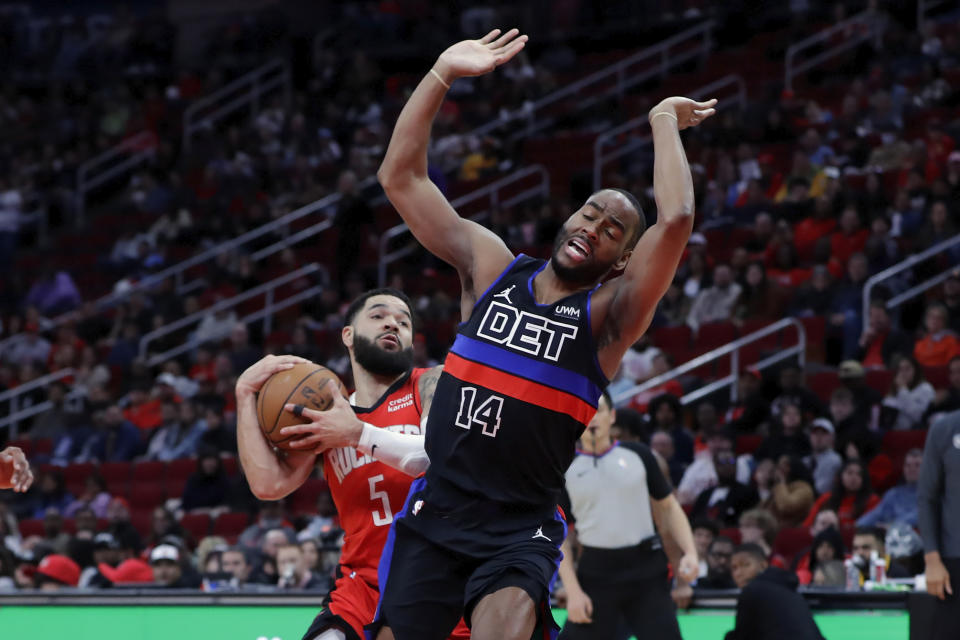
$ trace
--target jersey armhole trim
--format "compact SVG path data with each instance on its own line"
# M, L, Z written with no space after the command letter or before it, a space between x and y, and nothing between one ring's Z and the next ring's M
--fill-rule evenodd
M592 326L592 295L602 286L598 284L595 288L588 292L587 297L586 327L589 337L593 354L593 361L595 368L600 380L602 380L604 389L611 383L602 368L599 361L599 350Z
M524 254L520 253L508 264L500 274L475 301L471 309L471 314L477 307L488 295L503 279L521 259L528 257ZM469 321L469 319L459 322L457 327L461 327Z

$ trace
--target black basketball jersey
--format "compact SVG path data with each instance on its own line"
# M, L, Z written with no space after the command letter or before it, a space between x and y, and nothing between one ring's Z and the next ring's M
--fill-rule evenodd
M547 262L520 254L478 300L468 321L460 325L454 344L447 355L428 418L425 448L432 463L426 477L449 483L465 493L515 505L555 506L564 484L564 474L574 457L576 442L595 412L602 389L609 383L600 368L590 322L591 291L578 292L551 304L537 304L533 292L533 280Z

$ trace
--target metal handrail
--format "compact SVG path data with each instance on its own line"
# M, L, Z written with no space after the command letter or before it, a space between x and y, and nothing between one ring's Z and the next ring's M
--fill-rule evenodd
M550 180L548 171L541 165L532 165L508 175L487 185L453 200L450 204L455 209L484 198L489 198L489 207L495 207L501 205L507 207L513 206L532 197L550 195ZM409 231L408 225L401 223L384 232L380 237L379 246L378 282L380 286L385 286L388 265L416 250L416 246L406 246L388 253L388 246L393 239ZM540 180L538 184L502 201L499 196L500 189L527 178L532 175L539 176ZM486 209L470 217L470 221L482 221L490 212Z
M52 383L75 374L74 368L64 368L34 379L28 382L8 390L0 393L0 402L12 400L30 391L41 388L45 388Z
M703 22L642 50L534 101L529 109L523 109L495 119L471 131L468 135L483 136L515 121L527 120L527 126L523 131L524 136L540 130L551 123L546 120L537 121L537 112L586 90L587 98L576 105L582 109L614 93L620 95L628 89L657 76L666 75L672 68L697 57L705 57L713 48L712 33L714 23L711 19ZM640 72L628 71L633 65L656 58L660 58L653 67ZM674 46L687 43L692 39L698 39L698 47L690 50L670 53ZM598 91L596 85L616 80L615 87L603 91Z
M956 247L960 247L960 234L956 235L936 244L923 251L909 256L900 262L868 278L863 288L862 307L862 327L865 332L869 326L869 309L873 290L876 285L918 265L931 257ZM944 281L956 267L952 267L942 273L927 280L888 300L886 304L888 309L892 309L908 299L912 298Z
M93 190L105 183L140 165L155 154L156 136L152 131L144 130L123 140L104 152L86 161L79 166L76 173L76 184L74 196L75 225L80 226L84 219L87 195Z
M272 300L273 293L276 289L305 276L311 275L318 272L326 273L317 263L312 263L293 271L289 272L270 281L226 299L174 321L147 333L141 337L139 344L139 357L146 357L148 350L148 345L156 339L170 334L182 328L201 321L210 314L233 308L246 301L263 294L267 295L269 304Z
M726 376L701 387L681 398L681 404L686 405L709 395L727 386L731 388L730 398L734 403L737 399L737 387L736 382L740 365L740 348L791 326L797 329L797 342L795 346L780 350L776 353L755 363L750 364L751 368L760 371L776 363L797 355L800 366L804 365L806 346L806 332L801 322L795 318L785 318L697 357L660 375L645 381L613 397L614 405L619 406L637 394L654 388L683 375L719 358L729 355L731 359L730 373Z
M604 154L604 148L623 134L638 128L647 128L648 116L643 115L611 128L599 135L594 141L593 154L593 189L601 189L603 167L608 163L652 143L652 136L649 132L639 137L630 138L622 145L608 154ZM745 82L741 76L736 74L731 74L692 91L689 95L698 99L704 99L708 96L713 96L719 89L732 85L736 87L736 92L732 97L723 99L723 108L727 108L732 102L742 107L746 104L747 95Z
M38 389L45 389L52 383L74 375L75 371L73 368L64 368L37 378L14 388L0 393L0 402L9 401L9 408L7 413L0 421L0 429L10 425L9 439L14 439L18 436L17 425L19 421L45 411L52 406L52 402L46 401L20 410L20 400L22 396L31 391Z
M270 300L265 307L237 320L238 323L249 324L263 318L263 334L269 333L272 328L272 318L275 313L288 307L318 295L325 289L323 285L315 285L280 301ZM185 342L164 352L154 355L147 360L147 365L153 367L167 361L200 345L199 341L192 337Z
M793 89L792 83L797 76L844 52L868 40L875 40L875 46L880 46L880 41L885 25L878 14L870 8L860 13L815 33L788 47L785 56L784 86L788 91ZM799 53L811 47L825 42L836 34L854 27L854 32L844 40L799 63L793 61Z
M185 110L183 117L182 136L182 149L188 152L193 134L209 124L213 124L244 107L251 106L254 113L258 112L261 98L266 94L279 88L283 90L285 103L289 103L291 87L291 76L287 62L278 58L268 62L236 79L213 93L198 100Z

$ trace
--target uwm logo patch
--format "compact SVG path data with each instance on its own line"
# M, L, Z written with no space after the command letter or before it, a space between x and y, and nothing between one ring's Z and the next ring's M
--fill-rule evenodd
M556 314L570 318L580 318L580 310L578 307L566 305L557 305L554 310Z
M488 308L477 331L478 336L522 353L557 361L566 340L576 338L578 331L578 326L553 320L495 301Z

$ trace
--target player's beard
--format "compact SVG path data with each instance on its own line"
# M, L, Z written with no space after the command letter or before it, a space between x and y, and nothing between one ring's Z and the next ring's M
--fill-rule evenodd
M384 376L399 375L412 368L413 362L413 351L412 346L398 351L387 351L376 345L374 341L355 334L353 348L356 362L362 367L374 375Z
M613 265L604 265L593 260L593 253L582 265L572 266L562 265L558 259L559 254L570 238L563 227L557 233L553 246L550 260L553 270L561 280L576 286L585 286L598 283Z

